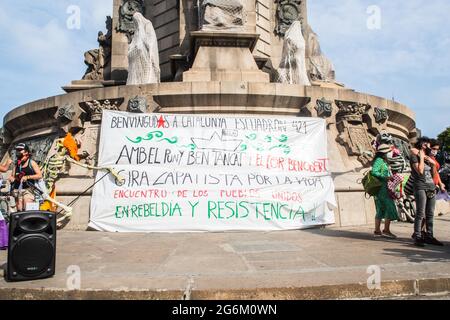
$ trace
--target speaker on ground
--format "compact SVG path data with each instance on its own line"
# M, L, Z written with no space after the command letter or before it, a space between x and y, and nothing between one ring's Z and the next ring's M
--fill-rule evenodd
M11 216L9 238L8 256L6 278L9 281L20 281L42 279L52 277L55 273L56 239L56 215L45 211L32 211L26 212L13 213Z

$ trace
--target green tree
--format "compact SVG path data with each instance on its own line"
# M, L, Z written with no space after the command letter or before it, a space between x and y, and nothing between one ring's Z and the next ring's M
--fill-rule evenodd
M447 128L447 129L440 134L438 135L438 139L441 143L443 147L442 149L445 149L448 153L450 150L450 127Z

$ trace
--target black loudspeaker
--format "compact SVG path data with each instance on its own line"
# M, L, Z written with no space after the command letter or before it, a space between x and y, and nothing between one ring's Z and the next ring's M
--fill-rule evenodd
M11 216L9 232L9 239L8 256L6 276L6 281L20 281L42 279L52 277L55 273L56 239L56 215L45 211L31 211L29 212L13 213Z

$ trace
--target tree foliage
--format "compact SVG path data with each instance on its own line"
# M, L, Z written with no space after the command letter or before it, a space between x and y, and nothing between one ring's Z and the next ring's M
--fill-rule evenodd
M440 134L438 135L438 139L441 143L443 147L444 150L444 147L446 151L449 152L450 150L450 127L447 128L447 129Z

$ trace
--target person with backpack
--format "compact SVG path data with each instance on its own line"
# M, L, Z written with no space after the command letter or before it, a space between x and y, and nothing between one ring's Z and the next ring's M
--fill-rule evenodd
M17 160L16 164L9 179L11 183L13 191L13 195L16 201L18 211L26 211L26 204L35 202L35 196L31 189L30 185L33 186L42 178L42 173L37 163L31 159L32 155L30 153L29 147L23 143L19 143L15 148Z
M377 194L374 196L376 209L375 226L374 236L379 237L384 236L393 239L398 238L390 230L390 222L398 220L398 215L396 206L394 200L390 197L388 189L388 181L392 174L390 169L387 155L392 151L392 147L386 144L381 144L378 148L372 166L371 174L381 182L381 186ZM380 230L383 218L385 222L383 231Z
M433 231L434 213L436 202L436 191L435 176L437 172L435 168L436 162L432 157L433 153L430 144L431 140L427 137L421 137L418 141L415 146L418 151L418 155L412 150L410 159L414 184L414 195L416 203L416 210L413 239L416 246L422 247L426 244L441 246L444 245L434 237ZM422 235L422 225L423 219L425 219L426 231Z

